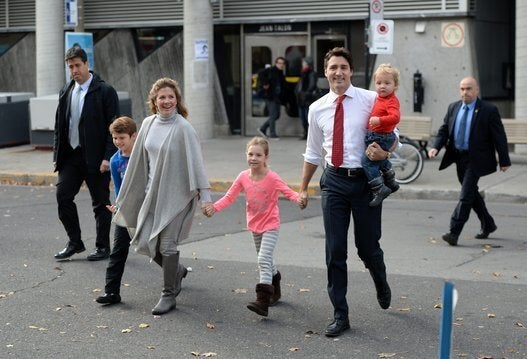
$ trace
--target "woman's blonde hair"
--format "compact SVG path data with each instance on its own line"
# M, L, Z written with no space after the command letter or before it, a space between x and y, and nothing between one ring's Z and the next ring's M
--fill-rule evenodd
M162 88L172 88L175 92L177 103L176 107L179 114L185 118L187 118L188 114L188 110L182 98L181 91L177 82L177 81L167 77L159 79L153 84L149 94L147 103L152 114L156 114L157 112L156 99L159 92Z

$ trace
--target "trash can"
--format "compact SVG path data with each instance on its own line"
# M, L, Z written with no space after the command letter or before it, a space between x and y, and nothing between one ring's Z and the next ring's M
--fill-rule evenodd
M30 132L29 101L33 94L31 93L0 92L0 147L6 147L27 144L30 142Z
M31 145L35 148L53 148L54 136L55 115L58 104L58 94L44 96L31 98L30 101L31 127ZM120 109L121 114L130 116L132 112L131 100L129 96L128 92L123 92L117 91Z

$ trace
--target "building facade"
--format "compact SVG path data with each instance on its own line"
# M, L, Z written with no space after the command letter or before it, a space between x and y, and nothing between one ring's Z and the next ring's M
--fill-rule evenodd
M323 55L333 46L344 46L350 49L354 57L354 69L352 81L355 86L371 88L371 75L377 64L389 62L401 70L401 81L398 93L403 114L430 116L433 120L433 131L437 130L443 118L448 103L458 99L458 83L463 76L473 75L480 81L481 97L497 103L503 117L515 117L515 69L518 59L516 52L516 0L432 0L410 1L384 0L383 17L394 21L393 53L385 55L369 54L366 37L371 6L368 0L323 1L307 0L201 0L201 6L212 8L215 98L207 100L207 105L214 106L214 134L231 134L254 135L257 127L266 119L266 105L255 90L257 73L278 56L286 57L287 96L277 125L281 136L297 136L302 132L292 91L300 74L301 60L306 54L313 57L321 88L328 88L323 73ZM133 117L140 120L147 115L146 98L151 83L159 77L168 76L183 82L183 45L184 1L171 0L161 3L151 0L83 0L84 31L93 33L95 46L93 69L118 90L128 92L132 101ZM36 92L37 75L36 23L36 3L44 0L0 0L0 92ZM421 77L422 99L414 85L416 73ZM73 31L74 27L63 24L64 31ZM57 56L61 59L64 51L62 46Z

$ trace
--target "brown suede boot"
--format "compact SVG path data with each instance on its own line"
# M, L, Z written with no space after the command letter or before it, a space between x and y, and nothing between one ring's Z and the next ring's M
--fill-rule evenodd
M280 284L281 278L281 274L278 270L277 272L278 273L274 275L272 280L272 284L274 288L274 292L270 299L269 307L274 305L278 302L281 297L281 289Z
M256 301L250 302L247 306L247 308L261 316L268 316L268 310L270 299L274 292L274 287L271 285L258 283L255 288L256 294Z

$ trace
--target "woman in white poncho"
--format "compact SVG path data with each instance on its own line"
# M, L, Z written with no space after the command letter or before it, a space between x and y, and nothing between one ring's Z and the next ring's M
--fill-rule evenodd
M119 209L114 219L117 224L127 227L131 233L133 248L139 253L147 255L162 266L164 285L160 300L151 312L155 315L165 314L176 307L176 298L181 290L181 282L188 272L179 262L178 244L188 238L195 210L200 199L203 206L211 202L210 187L204 168L199 138L195 130L186 118L189 112L182 100L181 92L176 81L169 78L161 78L154 83L149 94L148 104L153 115L144 119L136 140L119 195L116 201Z

